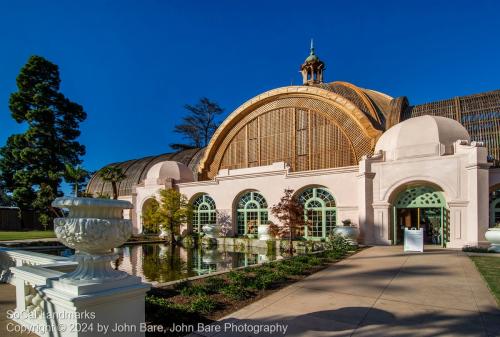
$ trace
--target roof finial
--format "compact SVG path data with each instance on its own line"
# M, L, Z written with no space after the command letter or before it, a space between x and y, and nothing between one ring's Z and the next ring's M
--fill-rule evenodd
M314 42L312 38L311 37L310 50L310 55L314 55Z

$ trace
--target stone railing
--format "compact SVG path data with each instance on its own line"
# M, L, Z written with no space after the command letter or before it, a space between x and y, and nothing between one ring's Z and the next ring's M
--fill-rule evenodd
M55 270L64 271L74 269L76 265L70 258L23 250L0 249L0 282L14 284L10 267L29 266L41 266L48 267Z

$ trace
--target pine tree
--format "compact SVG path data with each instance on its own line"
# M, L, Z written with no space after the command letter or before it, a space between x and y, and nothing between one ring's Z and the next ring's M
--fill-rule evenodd
M16 122L27 125L27 129L25 133L13 135L9 137L5 146L0 149L0 179L4 183L6 191L11 194L15 204L23 210L33 210L39 212L42 223L50 221L51 216L58 214L49 206L53 199L61 194L60 185L65 174L65 164L75 166L81 163L81 156L85 154L85 147L76 140L80 136L79 124L86 119L86 114L80 105L69 100L60 91L60 80L58 66L39 56L32 56L21 70L17 78L18 91L10 95L9 106L12 116Z
M188 111L188 115L183 118L183 123L175 126L174 132L182 134L184 138L189 141L186 143L181 143L171 144L170 147L175 150L182 150L194 148L202 148L207 146L213 134L218 126L216 119L218 115L222 114L224 110L215 102L211 101L207 98L201 98L196 105L185 105L185 109Z

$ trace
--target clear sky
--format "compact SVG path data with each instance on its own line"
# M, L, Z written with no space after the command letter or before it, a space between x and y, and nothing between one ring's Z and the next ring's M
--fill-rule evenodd
M195 103L202 95L216 101L229 113L246 100L264 91L286 85L300 83L299 66L307 56L310 38L314 38L317 53L327 66L326 81L342 80L386 93L394 97L405 95L414 104L492 90L500 88L500 1L265 1L154 1L150 0L138 1L14 1L0 0L0 145L5 144L6 137L23 129L12 120L8 108L8 96L16 90L15 77L30 55L40 55L59 65L62 79L62 91L66 96L84 106L89 118L82 124L81 142L88 148L83 166L94 171L107 163L168 152L170 143L179 141L179 135L172 133L173 125L180 121L185 103Z

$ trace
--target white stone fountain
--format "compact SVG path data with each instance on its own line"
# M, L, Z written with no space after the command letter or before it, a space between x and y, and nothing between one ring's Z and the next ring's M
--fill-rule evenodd
M132 233L132 222L123 218L123 210L133 207L128 201L101 199L62 197L55 200L51 206L69 210L67 217L54 219L54 231L61 242L76 250L74 259L78 263L73 271L64 273L50 266L25 266L10 268L15 278L17 304L13 320L42 336L84 337L105 335L118 336L144 336L145 306L145 293L150 289L150 285L142 283L140 278L112 268L111 263L119 256L112 250L125 243ZM128 328L124 330L111 331L115 326Z

